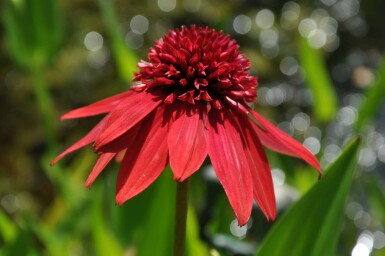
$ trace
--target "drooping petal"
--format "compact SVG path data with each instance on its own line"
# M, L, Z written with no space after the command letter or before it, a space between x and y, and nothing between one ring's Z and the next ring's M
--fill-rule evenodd
M85 183L85 185L87 188L91 188L90 187L94 181L104 169L108 164L114 157L117 154L115 153L105 153L100 156L88 177Z
M263 128L258 127L258 123L254 125L255 131L260 139L263 145L277 152L297 157L302 159L310 165L319 171L320 174L322 174L321 168L319 163L315 156L306 148L300 143L294 139L289 136L264 118L256 112L250 109L250 113Z
M193 106L187 103L184 103L186 111L181 114L173 123L171 126L168 138L170 165L174 175L174 179L183 181L199 169L207 155L207 145L205 136L204 123L203 119L206 114L204 106L199 105Z
M164 108L161 107L156 110L155 117L149 121L142 124L143 132L139 133L134 145L128 147L119 171L116 188L117 190L116 201L118 205L122 205L127 200L133 197L145 189L157 178L167 165L168 161L168 154L167 137L169 128L167 123L163 123Z
M253 182L253 195L254 199L257 203L262 211L269 220L274 220L276 216L276 203L273 182L271 173L267 157L260 141L252 126L251 120L241 114L238 119L239 121L239 128L244 141L244 148L246 157L248 161Z
M56 164L59 160L68 154L81 148L95 141L97 137L105 122L105 119L104 119L98 123L91 131L82 138L75 143L66 150L57 156L50 164L52 165Z
M112 141L128 131L130 129L142 120L160 104L162 103L158 96L145 92L140 93L134 93L120 102L106 117L106 124L102 130L99 136L95 142L95 147L98 148Z
M131 94L133 94L131 90L124 92L110 97L99 101L89 105L76 109L70 111L61 116L61 120L79 118L87 117L106 113L110 112L113 108L117 106L122 100Z
M235 212L239 225L245 225L250 217L252 207L253 193L252 182L249 165L243 149L242 141L239 135L239 130L234 127L236 125L232 116L225 108L221 111L213 108L209 111L207 124L208 128L207 134L208 153L217 176L223 187L226 193L230 203Z
M145 119L134 126L124 134L112 141L99 147L93 146L95 152L99 153L103 153L114 152L116 153L126 149L131 146L136 144L135 143L136 139L139 135L138 134L143 132L145 133L147 132L142 129L142 123L147 122L154 117L151 113L145 118Z

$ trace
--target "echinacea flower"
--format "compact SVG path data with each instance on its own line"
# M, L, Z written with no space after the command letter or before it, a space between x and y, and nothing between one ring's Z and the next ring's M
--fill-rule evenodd
M250 62L239 50L239 46L228 36L207 27L185 26L180 29L172 30L154 45L148 55L149 62L141 60L138 65L140 71L135 74L135 84L127 91L78 109L73 110L63 115L62 119L80 118L108 113L89 133L58 156L52 163L53 164L66 155L91 143L95 152L100 155L86 182L88 188L110 161L119 153L124 154L117 179L116 192L116 203L120 205L144 190L158 177L169 163L176 181L183 181L199 169L208 155L219 180L223 187L240 225L245 225L251 214L253 200L255 200L267 218L273 220L276 214L276 205L271 173L263 146L280 153L301 158L321 173L319 162L306 148L280 130L252 109L248 104L256 102L257 79L246 72L250 69Z

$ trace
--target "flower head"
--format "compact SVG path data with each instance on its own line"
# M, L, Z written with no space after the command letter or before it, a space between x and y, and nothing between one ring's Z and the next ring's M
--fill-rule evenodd
M176 181L183 181L199 169L206 157L209 157L219 180L223 187L240 225L244 225L250 217L253 199L257 202L261 209L268 219L275 219L276 206L271 174L266 155L263 146L281 153L301 158L320 172L320 166L316 158L298 142L288 136L252 109L248 104L256 101L257 79L249 74L250 62L239 50L239 46L228 36L207 27L190 26L171 31L155 44L148 54L149 61L140 61L138 65L140 71L135 74L135 85L128 91L67 113L61 119L79 118L108 113L89 133L57 157L53 164L67 154L92 143L94 149L100 156L85 184L88 188L110 161L119 153L124 154L118 175L116 188L117 192L116 200L119 205L146 189L160 174L169 163Z

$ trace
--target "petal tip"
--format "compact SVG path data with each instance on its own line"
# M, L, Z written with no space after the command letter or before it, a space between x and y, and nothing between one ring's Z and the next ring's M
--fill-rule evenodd
M247 218L238 219L237 217L238 225L239 227L243 227L243 226L247 225L248 221L249 218L245 219Z
M118 194L116 197L116 204L120 207L123 205L126 200L121 196Z
M91 188L92 183L91 183L87 181L86 180L85 184L84 184L87 189L90 190Z
M62 156L63 155L60 155L55 158L50 162L50 166L52 166L56 165L57 162L61 160Z
M60 118L61 121L69 119L67 116L69 116L67 114L63 114Z
M267 219L269 222L272 222L276 220L276 212L275 211L271 213L272 214L268 216Z

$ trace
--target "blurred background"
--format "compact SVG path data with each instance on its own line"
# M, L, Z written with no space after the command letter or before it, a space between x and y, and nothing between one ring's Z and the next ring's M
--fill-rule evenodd
M254 108L311 150L325 168L334 161L350 138L359 134L364 140L357 158L357 165L350 191L345 203L341 228L335 230L338 236L337 255L385 255L385 196L384 192L385 144L385 72L384 49L385 41L384 18L385 2L380 0L309 0L295 1L273 0L148 0L142 1L110 0L3 0L0 6L0 255L171 255L175 186L169 169L147 190L121 207L115 205L115 181L119 164L113 162L88 191L83 184L96 159L89 147L67 157L54 167L48 166L53 157L84 135L101 117L59 122L60 115L68 110L85 105L128 89L139 59L147 60L147 52L154 42L171 29L190 24L206 25L231 35L252 63L251 73L259 77L258 99ZM192 178L188 224L188 255L253 255L274 223L266 221L256 204L247 227L239 227L223 191L209 163ZM317 173L298 160L268 152L278 204L278 217L317 182Z

